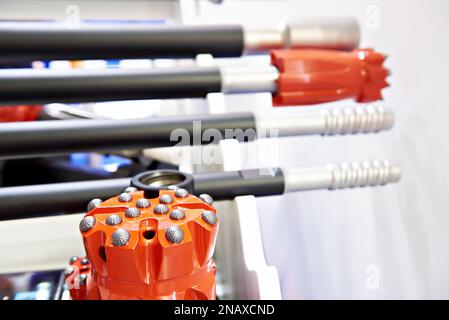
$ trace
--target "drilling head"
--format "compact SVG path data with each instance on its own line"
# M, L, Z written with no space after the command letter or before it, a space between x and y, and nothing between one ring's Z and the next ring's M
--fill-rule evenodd
M370 102L382 99L381 90L389 85L386 81L389 71L383 67L385 56L371 49L358 49L348 52L329 50L272 50L271 55L272 64L278 68L279 74L277 81L277 91L273 96L273 106L280 106L316 104L350 98L354 99L358 102Z
M216 268L212 259L218 228L218 218L209 198L202 199L192 195L184 188L170 189L159 189L157 197L146 198L144 191L129 189L117 196L102 202L98 201L89 206L90 210L81 221L79 228L82 234L87 257L83 259L75 257L70 260L70 265L66 271L67 282L73 299L215 299L215 276Z

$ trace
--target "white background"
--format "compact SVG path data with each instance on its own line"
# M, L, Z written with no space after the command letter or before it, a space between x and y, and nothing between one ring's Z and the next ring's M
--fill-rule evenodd
M449 87L448 83L449 67L449 0L418 1L362 1L358 0L334 1L330 0L298 1L226 1L219 7L202 2L199 13L202 21L218 23L238 22L251 25L272 23L284 19L295 19L303 16L346 15L357 17L362 29L362 46L375 48L388 55L387 66L391 69L390 88L384 91L384 105L394 108L397 119L394 129L390 132L367 136L320 138L286 138L279 142L279 165L287 167L322 164L331 161L359 160L380 158L394 160L402 166L403 176L401 183L383 188L329 192L325 191L290 194L279 197L271 197L258 200L267 261L279 268L283 298L449 298L449 139Z

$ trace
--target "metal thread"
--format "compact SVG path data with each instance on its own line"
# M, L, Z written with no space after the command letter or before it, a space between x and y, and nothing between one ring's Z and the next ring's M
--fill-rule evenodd
M381 161L376 160L372 161L368 161L347 163L335 164L330 164L325 167L331 172L332 178L331 184L329 188L330 190L347 188L373 186L382 185L393 182L397 182L400 177L400 173L398 167L392 167L388 161Z
M325 125L322 135L352 134L361 133L379 132L380 131L389 129L393 126L394 120L394 114L390 111L386 111L384 107L370 105L372 106L359 106L342 108L326 109L321 109L320 112L324 117Z

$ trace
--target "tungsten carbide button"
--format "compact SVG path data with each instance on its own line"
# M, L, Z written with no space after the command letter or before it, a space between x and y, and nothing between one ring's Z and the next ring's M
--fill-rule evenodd
M95 217L91 216L86 216L88 217L85 217L80 221L79 228L81 232L86 232L92 229L96 222L96 221Z
M80 263L82 264L80 265L88 265L89 264L89 260L87 258L83 258Z
M87 279L87 275L85 274L80 274L78 277L78 279L79 285L83 286L86 285Z
M89 202L87 206L87 210L88 212L101 205L102 201L101 199L96 198L94 199L93 199Z
M79 257L77 256L72 256L69 261L69 264L74 264L77 260L78 262Z
M175 196L178 198L185 198L189 196L189 194L187 190L185 189L180 188L175 191Z
M163 195L159 198L159 202L163 204L169 204L173 203L174 200L173 199L170 195L166 194L167 195Z
M212 211L208 210L206 210L202 212L202 219L206 222L211 225L215 225L217 222L217 218L216 214Z
M167 189L175 191L179 189L179 187L175 185L171 185L167 187Z
M70 266L68 267L64 270L64 275L65 277L69 277L72 273L73 275L74 269L72 266Z
M208 194L201 194L199 197L200 199L209 205L212 205L213 203L213 198Z
M123 202L130 202L132 199L132 195L129 193L121 193L118 197L118 201Z
M127 244L130 238L130 234L128 230L121 228L118 229L112 233L112 244L115 246L123 246Z
M105 221L106 224L111 226L120 224L122 222L122 218L118 215L114 214L110 214Z
M167 240L173 243L179 243L183 241L184 237L184 233L182 229L178 226L172 226L168 228L167 227L165 234Z
M122 192L127 193L137 192L138 191L137 188L133 187L128 187Z
M160 205L156 205L153 211L156 214L164 214L168 213L169 209L166 205L162 204L158 204Z
M136 201L136 207L139 208L147 208L151 206L151 202L148 199L142 198Z
M180 220L185 218L185 214L183 210L179 209L176 209L171 211L169 217L174 220Z
M140 210L136 207L131 207L127 209L126 208L125 215L126 217L131 218L136 218L140 216L141 214Z

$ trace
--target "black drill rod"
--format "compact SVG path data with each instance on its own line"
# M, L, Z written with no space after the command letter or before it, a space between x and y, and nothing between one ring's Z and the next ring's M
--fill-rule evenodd
M107 199L117 195L130 185L131 178L121 178L119 179L111 179L77 182L60 183L0 188L0 220L8 220L47 216L65 213L74 213L85 212L87 204L93 198ZM237 196L246 195L263 196L283 194L284 190L284 179L281 168L271 168L269 169L254 169L226 172L193 174L194 188L194 195L206 193L210 195L216 200L230 200Z
M161 117L149 119L125 120L80 120L44 121L9 123L0 124L0 159L56 155L90 151L101 151L106 152L116 150L164 147L180 145L207 144L211 142L215 143L224 138L242 141L254 140L256 125L254 115L250 113L230 113L232 114L209 115L195 115L171 117ZM217 133L211 141L202 138L205 130L213 130ZM242 136L240 132L250 132Z
M196 98L206 97L208 93L221 91L221 76L218 68L197 68L118 69L96 70L72 70L63 72L52 70L23 69L15 70L0 70L0 105L29 104L84 102L128 100L159 99Z
M79 29L58 28L47 24L24 24L20 25L8 23L0 25L0 60L75 60L98 59L135 59L174 58L194 58L197 54L208 53L216 57L237 57L242 54L244 45L243 30L241 26L136 26L129 27L117 26L83 26Z

